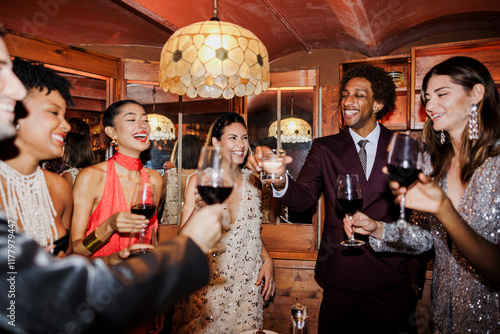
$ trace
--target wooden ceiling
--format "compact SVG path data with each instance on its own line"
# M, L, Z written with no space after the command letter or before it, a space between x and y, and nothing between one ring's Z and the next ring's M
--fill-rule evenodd
M242 26L254 32L267 46L271 61L298 52L309 52L320 49L337 49L355 52L370 56L383 56L418 40L438 34L482 30L500 34L500 0L494 0L310 0L219 0L219 18ZM208 0L35 0L1 0L0 22L8 29L116 56L148 60L158 60L161 48L173 31L195 22L207 20L212 16L212 1Z

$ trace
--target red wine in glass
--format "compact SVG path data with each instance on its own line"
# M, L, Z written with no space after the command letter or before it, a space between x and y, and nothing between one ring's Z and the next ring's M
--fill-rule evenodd
M353 215L361 208L363 200L362 191L359 181L358 175L354 174L337 175L337 187L336 196L338 205L351 220ZM341 242L341 245L346 246L360 246L364 244L364 241L355 239L354 232L349 239Z
M402 166L398 166L390 164L387 165L388 171L388 175L391 181L397 181L401 187L405 187L407 188L418 180L418 176L421 171L420 169L410 167L406 168Z
M388 159L387 161L388 175L391 180L399 182L401 187L408 187L418 180L418 175L420 171L418 168L420 155L420 148L418 142L409 136L403 133L395 133L392 138L388 148ZM399 228L405 228L410 227L405 216L405 195L402 195L400 203L400 216L396 223Z
M346 214L350 216L354 215L361 208L363 200L361 199L351 199L337 198L337 203L339 206L344 212Z
M218 187L197 185L198 191L203 200L209 205L223 202L228 198L232 191L232 187Z
M154 216L156 211L155 188L153 184L147 183L138 183L135 188L132 198L131 207L131 213L144 216L149 220ZM156 229L154 225L150 224L147 227L134 230L130 233L128 246L131 257L137 256L145 254L151 250L151 245L156 246Z
M141 203L135 205L131 207L131 211L132 213L145 216L148 220L152 218L154 216L156 209L155 204Z

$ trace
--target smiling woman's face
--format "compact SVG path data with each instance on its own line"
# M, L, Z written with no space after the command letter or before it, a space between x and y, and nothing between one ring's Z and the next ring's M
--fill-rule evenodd
M65 120L66 108L66 103L58 91L52 91L47 95L47 87L40 91L37 87L29 90L28 94L22 103L27 112L26 117L18 119L19 128L15 142L16 146L23 152L28 152L39 160L47 160L62 157L64 145L64 140L71 127Z
M219 146L224 157L228 159L230 158L235 165L236 166L242 164L244 161L249 149L249 145L248 134L247 130L242 124L235 122L227 126L223 129L223 133L219 142L216 138L213 138L213 146Z
M114 125L108 134L113 139L117 139L119 152L125 154L134 154L139 153L147 149L150 131L150 127L147 115L142 106L133 103L129 103L121 107L119 112L113 120Z

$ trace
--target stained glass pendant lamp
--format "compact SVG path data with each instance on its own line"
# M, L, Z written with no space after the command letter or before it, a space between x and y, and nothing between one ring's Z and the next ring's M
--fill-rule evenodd
M291 99L291 117L286 118L281 120L280 126L281 128L281 139L280 137L282 143L301 143L308 142L312 140L312 136L311 127L309 123L304 120L299 118L293 117L293 103L294 93L292 90ZM269 137L277 137L277 120L270 125L269 131Z
M214 0L213 7L213 16L211 20L191 24L178 30L171 36L162 49L160 65L159 83L163 90L180 95L186 95L191 98L198 96L205 98L220 98L230 99L236 96L257 95L266 90L270 84L269 67L269 59L266 47L251 31L234 24L220 21L217 17L218 7L218 0Z

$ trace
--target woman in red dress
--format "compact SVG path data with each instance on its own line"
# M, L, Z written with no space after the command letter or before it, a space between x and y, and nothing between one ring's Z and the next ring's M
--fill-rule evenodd
M150 129L146 112L140 104L130 99L113 103L105 112L102 121L106 133L111 139L117 151L114 156L107 161L86 168L81 171L76 179L73 191L74 197L74 209L71 234L73 239L74 252L87 256L104 256L120 251L128 246L130 232L151 224L157 225L157 220L155 215L150 222L144 216L130 213L130 205L135 185L139 183L150 183L155 185L156 191L161 191L163 180L158 172L143 167L139 157L141 153L149 147L149 137Z

